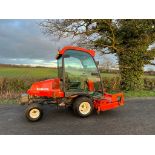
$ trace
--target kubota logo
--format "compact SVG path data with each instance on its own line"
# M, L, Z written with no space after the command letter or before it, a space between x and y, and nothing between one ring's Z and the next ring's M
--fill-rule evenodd
M48 88L37 88L37 90L44 90L48 91L50 89Z

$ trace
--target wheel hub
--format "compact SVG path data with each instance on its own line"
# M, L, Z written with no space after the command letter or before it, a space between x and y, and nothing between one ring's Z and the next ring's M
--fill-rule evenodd
M29 111L31 112L29 113L31 118L38 118L40 115L40 111L37 109L33 109Z
M82 102L79 107L80 112L83 114L88 114L89 113L91 108L89 103L87 102Z

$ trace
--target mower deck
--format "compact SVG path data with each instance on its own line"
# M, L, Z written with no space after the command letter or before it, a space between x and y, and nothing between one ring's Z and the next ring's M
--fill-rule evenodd
M100 111L104 111L116 108L120 106L124 105L124 97L123 93L112 94L104 93L104 96L100 99L95 99L94 102L94 107L97 111L99 113Z

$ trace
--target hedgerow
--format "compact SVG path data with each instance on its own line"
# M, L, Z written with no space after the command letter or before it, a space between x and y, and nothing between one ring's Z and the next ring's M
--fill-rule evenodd
M18 97L21 94L26 92L34 82L42 80L45 80L43 79L36 79L32 78L28 79L8 78L0 78L0 97L6 99L10 98L10 99ZM120 77L113 77L107 78L109 77L104 77L103 79L103 83L105 91L109 92L112 91L121 91L121 86L122 82ZM155 79L153 78L143 78L144 86L143 90L151 90L149 91L155 90Z

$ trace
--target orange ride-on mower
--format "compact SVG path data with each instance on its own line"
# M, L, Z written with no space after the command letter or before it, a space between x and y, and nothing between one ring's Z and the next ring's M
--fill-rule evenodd
M45 104L55 104L59 106L71 107L76 115L83 117L87 117L92 113L95 108L99 114L100 111L104 111L116 108L124 104L124 98L123 93L113 94L108 94L103 91L103 86L101 78L100 73L94 59L95 53L93 50L89 50L78 47L68 46L61 49L58 53L57 57L56 57L58 65L58 77L53 79L49 79L47 80L34 83L31 87L27 92L27 94L22 94L21 98L20 103L25 105L26 104L28 105L25 112L26 118L31 121L37 121L42 118L43 114L42 106Z

